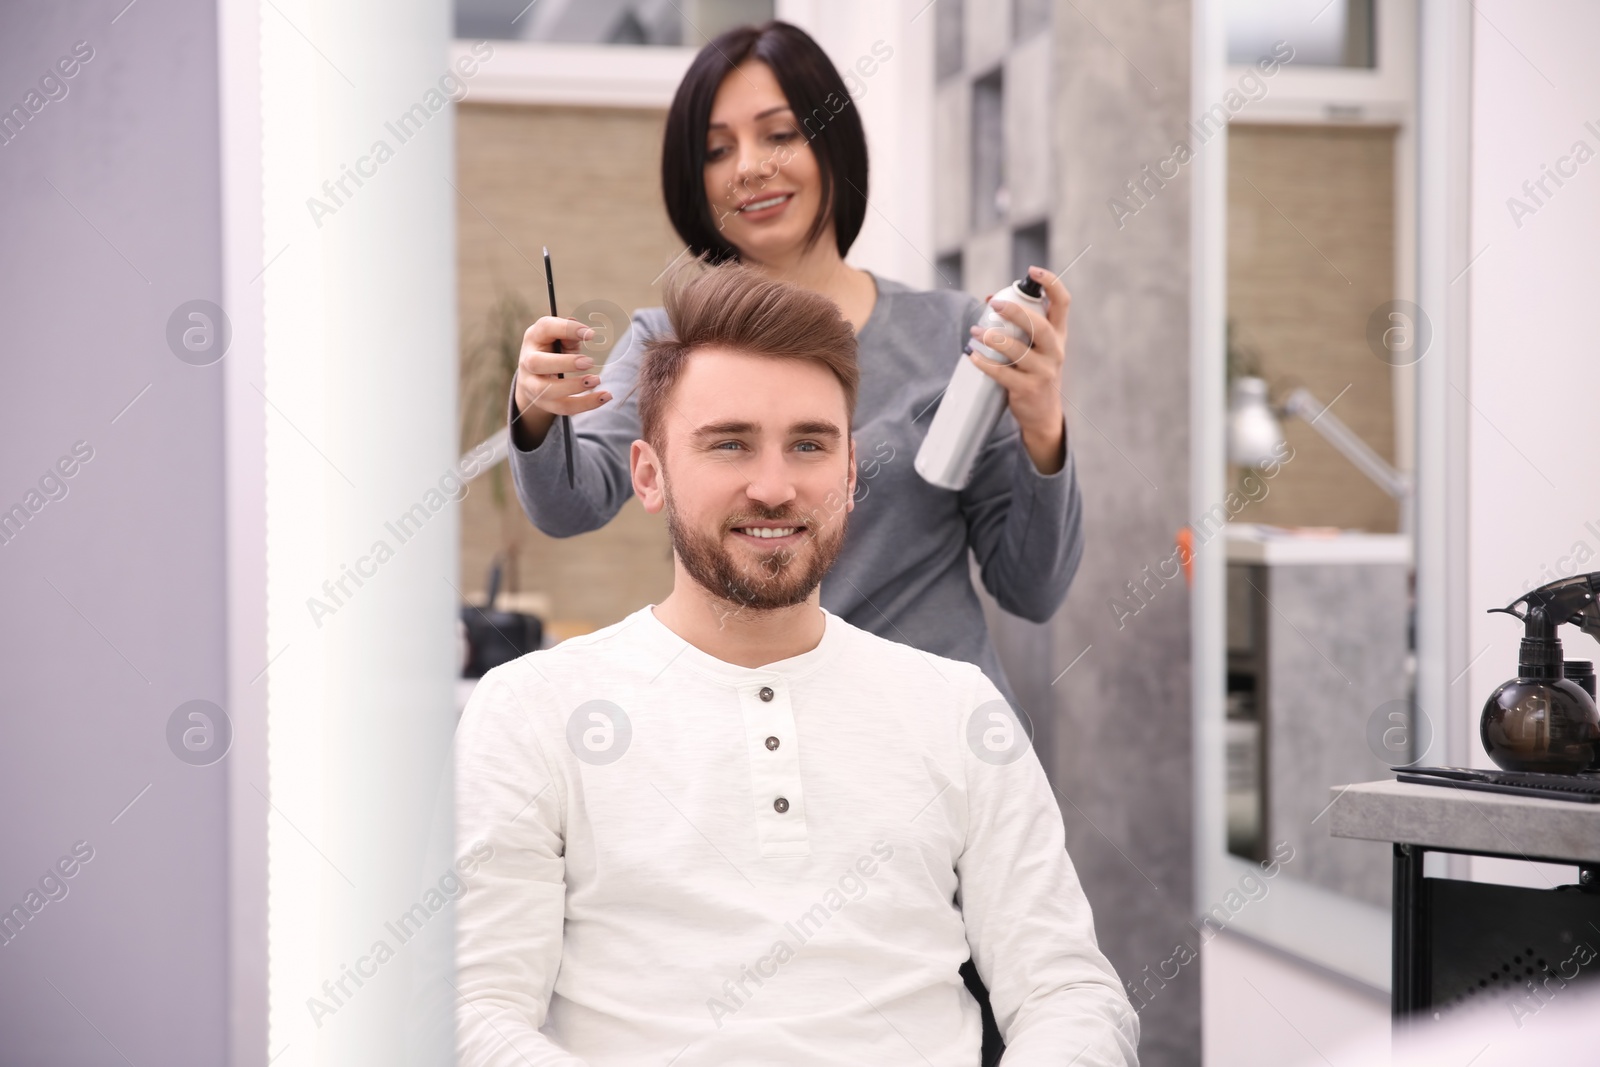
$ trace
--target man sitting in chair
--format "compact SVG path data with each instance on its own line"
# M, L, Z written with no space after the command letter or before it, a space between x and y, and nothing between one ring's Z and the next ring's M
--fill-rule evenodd
M988 988L1010 1067L1135 1065L1139 1022L1096 940L1090 908L1064 846L1064 823L1040 763L1015 715L980 669L876 637L822 610L817 590L841 546L857 486L851 423L858 378L854 332L826 297L725 264L668 287L672 336L650 341L637 386L643 438L631 445L632 484L647 511L664 511L675 555L672 594L615 625L489 671L475 690L457 733L458 847L481 842L493 849L457 906L458 1062L473 1067L891 1064L977 1067L981 1011L957 972L970 955Z

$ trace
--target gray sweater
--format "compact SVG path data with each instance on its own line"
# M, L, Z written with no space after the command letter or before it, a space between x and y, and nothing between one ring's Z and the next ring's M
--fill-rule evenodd
M984 585L1005 611L1039 623L1051 618L1065 596L1082 554L1081 500L1070 447L1063 470L1047 477L1038 472L1021 443L1019 429L1008 411L982 453L970 486L958 493L928 485L911 464L982 303L969 295L950 291L920 291L877 277L878 300L858 336L861 380L854 426L858 466L857 502L839 559L820 587L823 607L867 631L932 653L977 664L1015 704L994 647L970 575L968 549L975 555ZM640 309L606 363L601 380L616 399L597 410L574 417L577 489L566 486L563 436L554 430L532 451L512 446L511 464L519 499L532 522L547 535L562 537L593 531L611 520L632 493L628 452L640 429L633 390L643 339L670 331L663 308Z

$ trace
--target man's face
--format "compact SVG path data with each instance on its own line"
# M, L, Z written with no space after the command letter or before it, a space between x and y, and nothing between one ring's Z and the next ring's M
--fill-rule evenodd
M648 511L665 510L675 552L684 570L699 586L740 609L769 610L800 604L814 591L841 548L856 479L844 390L832 373L819 364L743 354L727 349L709 348L693 352L665 407L659 451L643 441L633 444L634 487Z

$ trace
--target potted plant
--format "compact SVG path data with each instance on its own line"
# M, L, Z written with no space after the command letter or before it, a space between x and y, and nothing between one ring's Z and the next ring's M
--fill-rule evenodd
M505 433L509 398L525 331L538 318L529 301L516 292L505 291L491 304L475 334L463 337L462 348L460 406L461 446L463 453L497 433ZM489 480L492 499L500 523L499 557L504 560L506 590L513 592L520 590L519 569L522 541L528 528L519 507L513 507L508 464L497 464L482 476Z

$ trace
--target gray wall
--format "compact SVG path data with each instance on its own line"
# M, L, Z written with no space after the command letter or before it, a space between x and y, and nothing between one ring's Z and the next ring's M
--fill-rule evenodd
M1107 203L1186 138L1190 83L1191 14L1189 0L968 1L937 6L944 73L936 88L936 231L940 256L961 255L964 289L982 295L1016 276L1014 231L1045 218L1049 225L1049 260L1073 293L1064 388L1070 441L1085 501L1086 551L1066 604L1049 624L1037 627L987 607L1002 662L1035 726L1035 744L1060 799L1068 846L1095 912L1099 941L1126 984L1140 986L1141 1062L1150 1067L1200 1062L1200 965L1177 948L1200 949L1189 919L1195 913L1192 817L1190 599L1183 581L1150 580L1149 606L1130 619L1110 609L1111 600L1128 601L1126 585L1172 557L1176 532L1189 521L1189 259L1190 181L1187 171L1151 190L1134 217L1118 219ZM998 68L1005 84L1002 130L970 130L976 115L971 82ZM1005 211L995 218L973 201L984 171L972 162L986 151L1004 158Z
M186 700L224 701L224 577L222 364L195 368L176 359L165 341L167 319L178 305L198 297L220 302L217 64L214 6L193 0L67 4L9 1L0 8L0 106L9 112L79 40L94 54L0 151L0 511L19 503L74 442L86 441L94 454L0 551L0 677L5 681L0 706L0 910L19 905L55 862L84 840L94 855L0 952L0 1065L216 1065L226 1060L226 761L202 768L181 763L166 745L167 718Z
M1085 498L1086 552L1069 599L1053 624L1052 677L1083 656L1057 683L1051 776L1062 792L1069 847L1096 912L1100 942L1126 983L1142 983L1160 970L1179 944L1201 947L1187 920L1194 913L1189 595L1181 577L1149 595L1150 603L1122 627L1108 603L1173 554L1175 532L1189 520L1189 262L1190 180L1185 170L1119 229L1106 205L1143 166L1167 158L1184 133L1190 95L1191 14L1189 0L1158 0L1132 5L1113 0L1077 0L1055 5L1052 128L1059 194L1051 213L1052 261L1064 265L1092 245L1066 277L1073 295L1067 377L1068 419ZM1197 958L1143 995L1141 1061L1147 1067L1200 1063L1200 965Z

